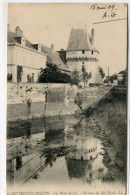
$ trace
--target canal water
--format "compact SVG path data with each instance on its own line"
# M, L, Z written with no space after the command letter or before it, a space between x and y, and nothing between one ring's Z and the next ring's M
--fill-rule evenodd
M53 189L57 186L59 188L63 188L76 189L82 186L87 190L89 189L104 188L104 186L113 186L112 190L118 186L118 189L122 189L124 192L126 185L126 179L127 143L126 117L125 104L117 101L116 104L112 102L105 104L105 111L101 107L88 117L84 116L64 116L42 119L35 119L27 121L21 121L13 122L8 124L8 139L7 152L11 154L7 161L7 174L8 186L14 187L14 189L31 189L48 190Z

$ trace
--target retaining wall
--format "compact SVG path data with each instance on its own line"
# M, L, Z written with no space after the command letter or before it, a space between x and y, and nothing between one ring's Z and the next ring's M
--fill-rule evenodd
M65 115L74 115L77 110L79 109L77 105L73 102L77 94L77 89L75 86L71 86L68 84L31 84L27 83L15 84L11 83L9 84L8 85L8 97L7 104L8 102L7 109L7 117L8 121L25 120L31 118L48 117L52 116ZM28 108L27 101L29 98L31 101L30 109ZM45 89L47 86L47 100L46 98Z
M102 99L107 97L105 96L109 97L108 96L112 94L110 93L109 93L112 87L106 87L103 86L99 87L93 87L82 89L79 90L78 95L76 101L77 99L77 104L79 101L83 110L87 110L89 107L93 107Z
M94 87L82 89L78 89L78 91L76 86L71 86L68 84L31 84L27 83L23 84L24 83L20 84L8 84L8 99L7 104L8 102L7 111L7 117L8 121L25 120L31 118L35 118L46 117L64 115L75 115L76 112L79 112L79 101L83 110L87 110L89 107L93 107L103 98L107 95L111 88L109 87ZM29 100L30 98L31 102L30 108L28 107L27 102L28 98ZM47 99L45 93L46 89L45 89L47 86ZM75 103L75 99L77 100L77 104ZM78 96L77 95L78 92Z

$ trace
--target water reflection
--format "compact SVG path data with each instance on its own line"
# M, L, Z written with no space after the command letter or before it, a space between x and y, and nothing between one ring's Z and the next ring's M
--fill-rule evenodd
M110 157L107 152L108 144L106 147L103 143L103 137L102 133L99 133L101 130L97 123L94 119L88 121L85 117L84 119L73 117L73 119L68 117L66 118L62 118L47 120L43 126L43 120L41 125L44 129L45 136L42 140L42 149L37 143L37 153L34 152L36 149L30 150L30 154L24 156L19 154L13 159L9 159L7 162L7 178L9 183L12 184L19 185L25 183L33 183L33 178L37 179L37 182L48 182L51 180L54 184L59 177L61 183L67 182L67 181L71 183L74 179L90 184L95 181L107 181L110 175L108 175L109 170L109 166ZM30 121L26 125L26 137L31 141L33 134L31 136L32 129L32 125L35 121ZM55 174L57 174L57 178L56 179ZM58 173L55 173L57 169ZM60 165L62 167L60 170ZM57 122L53 123L57 120Z

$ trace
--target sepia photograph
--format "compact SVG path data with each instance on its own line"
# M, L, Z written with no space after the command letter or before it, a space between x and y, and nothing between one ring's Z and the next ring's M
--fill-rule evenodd
M127 195L127 130L127 85L128 55L128 4L124 3L8 3L7 38L7 104L6 155L6 167L7 195Z

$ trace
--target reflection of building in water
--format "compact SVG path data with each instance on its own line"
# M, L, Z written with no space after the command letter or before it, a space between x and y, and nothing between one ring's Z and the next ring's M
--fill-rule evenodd
M70 178L77 178L81 179L82 178L83 180L87 180L87 182L91 182L93 177L92 165L92 161L80 160L70 159L66 159L67 166L68 170L68 174Z
M96 138L88 137L86 139L80 136L77 136L77 139L75 136L74 139L75 143L77 143L75 147L71 149L69 153L65 156L68 170L69 177L72 178L79 178L89 183L91 183L94 178L97 177L98 173L98 170L94 171L93 169L93 165L94 159L98 156L97 143L98 142Z
M43 166L44 166L45 162L45 158L40 155L35 153L36 154L27 155L29 156L18 157L14 159L8 160L7 163L7 181L9 184L13 184L18 185L24 183L28 178L32 176Z
M85 160L92 160L92 159L97 157L98 154L97 149L97 140L98 139L89 137L85 138L81 138L80 136L79 136L70 135L66 136L66 145L71 139L71 143L72 141L74 146L75 144L75 148L72 149L68 154L67 156L66 154L66 158L71 159L75 159L80 160L78 159Z

